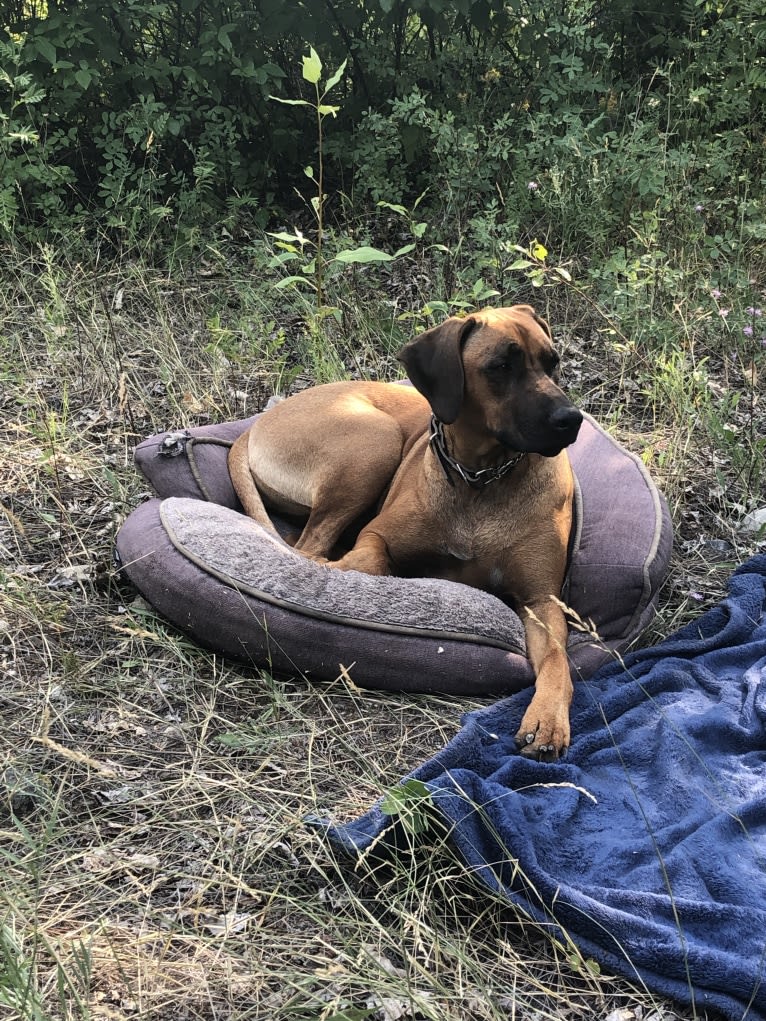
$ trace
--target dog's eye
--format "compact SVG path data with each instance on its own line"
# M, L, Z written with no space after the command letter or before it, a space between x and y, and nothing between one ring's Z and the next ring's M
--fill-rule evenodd
M559 374L560 357L557 353L553 352L545 358L543 365L546 372L555 382L558 382Z
M485 365L485 371L492 375L507 375L515 372L519 372L523 367L524 357L523 353L517 345L510 345L505 351L499 352Z

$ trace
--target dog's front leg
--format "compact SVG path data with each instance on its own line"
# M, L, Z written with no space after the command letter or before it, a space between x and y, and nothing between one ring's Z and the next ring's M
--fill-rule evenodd
M535 694L521 722L515 738L523 755L545 761L554 761L567 750L570 739L569 712L573 690L566 654L567 626L561 607L551 598L525 605L523 613L527 644L527 654L536 674Z
M366 528L361 532L353 549L337 561L329 562L327 566L346 571L353 570L372 575L383 576L392 574L392 565L387 542L381 535Z

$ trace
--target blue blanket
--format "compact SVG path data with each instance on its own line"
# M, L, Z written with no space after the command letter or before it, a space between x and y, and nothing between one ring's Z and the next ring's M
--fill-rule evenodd
M766 556L758 556L739 568L731 578L728 598L660 645L634 653L577 685L572 710L572 743L567 758L556 764L533 763L515 755L513 737L531 693L525 692L466 716L462 730L443 750L410 775L426 785L437 814L450 826L450 839L470 870L533 918L568 933L584 956L653 990L701 1010L713 1007L736 1021L766 1019ZM379 806L360 819L328 832L336 846L356 854L378 839L395 841L397 826ZM402 791L422 789L411 782Z

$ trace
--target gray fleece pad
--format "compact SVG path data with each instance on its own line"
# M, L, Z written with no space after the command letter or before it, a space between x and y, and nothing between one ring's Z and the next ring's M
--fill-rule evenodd
M174 547L182 554L226 584L268 602L327 620L343 621L367 628L394 629L401 633L424 634L467 641L480 641L525 654L525 636L520 619L507 605L486 592L445 580L375 577L354 571L344 572L316 564L297 553L248 518L226 508L191 499L171 498L161 503L160 518Z

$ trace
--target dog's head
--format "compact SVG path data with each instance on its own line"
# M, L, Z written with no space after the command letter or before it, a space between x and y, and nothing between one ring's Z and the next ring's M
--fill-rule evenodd
M508 308L483 310L464 318L452 318L416 337L405 345L399 355L413 384L428 400L436 417L446 424L459 422L489 434L510 450L554 456L576 439L583 416L558 386L558 355L554 349L548 324L527 304Z

